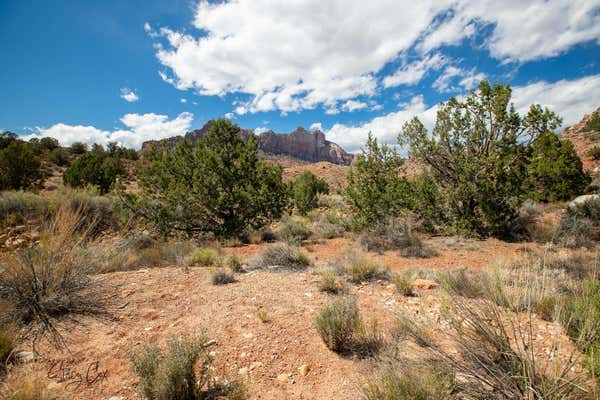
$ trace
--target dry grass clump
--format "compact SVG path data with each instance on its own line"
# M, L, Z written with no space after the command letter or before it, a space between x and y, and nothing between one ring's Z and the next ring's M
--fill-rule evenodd
M190 257L190 261L189 261L192 266L207 267L221 267L223 262L223 258L221 253L218 249L210 247L206 247L208 248L199 249L193 252Z
M13 355L15 348L17 340L12 330L6 327L2 327L0 330L0 373L2 372L10 361Z
M278 240L280 240L290 245L299 246L303 240L308 239L312 233L307 226L307 223L305 219L300 217L285 216L281 221L275 233Z
M411 270L393 274L391 280L395 287L398 292L404 296L410 297L416 295L413 285L415 280L415 274Z
M31 376L21 376L8 382L0 393L1 396L3 390L6 394L0 398L6 400L65 400L70 398L64 394L51 390L47 389L45 384L41 381Z
M236 255L232 255L227 258L227 265L229 269L236 273L240 273L245 272L244 268L243 267L243 262L241 258Z
M315 323L316 329L326 346L331 350L337 353L344 354L355 354L363 356L372 355L378 352L383 345L383 340L380 334L376 323L374 323L369 331L365 328L355 298L351 296L347 296L338 298L320 311L316 318Z
M389 270L387 266L381 265L374 262L365 257L361 257L351 258L350 264L345 268L351 282L356 283L366 282L379 279L385 280L389 280Z
M139 388L141 396L146 399L167 400L179 399L183 400L228 399L244 399L246 395L245 389L240 382L226 383L218 383L211 375L212 358L209 354L205 345L207 341L205 334L193 338L185 337L172 339L168 342L166 352L162 352L157 345L148 345L141 351L133 354L131 360L134 371L140 380Z
M572 371L576 361L573 353L563 354L567 359L552 360L543 353L536 350L534 325L531 314L516 314L508 312L489 300L472 299L453 295L445 301L444 317L446 329L440 333L442 337L434 342L424 324L401 313L393 335L396 340L391 363L380 365L380 374L388 380L394 378L389 371L404 367L406 361L398 357L406 346L405 340L414 340L428 355L418 365L424 368L431 368L441 365L449 365L460 377L460 385L449 378L442 387L451 390L444 398L469 399L519 399L534 400L592 399L591 389L587 388L585 377ZM412 381L418 388L431 386L427 373L421 380L416 375ZM384 389L388 386L400 388L405 386L395 386L395 380L390 383L374 383L380 391L374 393L393 393ZM381 398L412 398L411 397L392 397Z
M487 297L490 292L491 284L490 277L486 273L475 271L471 271L464 268L460 268L439 273L438 277L442 285L449 293L467 298L478 298Z
M235 276L231 273L223 269L218 269L212 273L211 280L213 285L224 285L237 282L236 281Z
M44 229L38 246L3 255L2 260L3 268L0 274L0 296L9 306L4 317L17 324L27 327L26 332L33 334L34 340L47 332L55 345L62 346L62 339L57 328L61 321L76 321L77 315L102 314L106 303L105 298L101 293L100 280L89 277L94 271L93 266L87 258L85 249L91 226L82 230L82 211L73 209L62 204L56 212L52 220Z
M348 286L345 282L341 280L331 271L327 271L322 274L321 279L319 283L319 290L333 295L345 294L349 292Z
M307 256L296 247L293 247L286 244L279 243L268 247L252 262L251 267L261 269L286 270L304 270L308 268L310 264L310 261Z
M565 247L574 248L586 247L590 248L596 245L600 237L600 199L592 199L581 203L567 207L561 219L555 239L556 243Z
M418 363L405 360L393 360L387 362L380 370L378 374L363 387L362 392L364 400L445 400L451 398L455 388L455 375L452 369L440 363Z
M187 265L187 259L190 253L195 249L195 245L189 241L160 241L144 234L133 234L123 237L112 237L94 243L89 249L88 254L98 272L105 273L119 271L127 271L153 267L180 266Z
M381 252L389 250L400 250L400 254L405 257L426 258L432 257L437 254L434 249L424 244L416 232L416 224L410 217L405 218L391 218L368 229L362 234L360 240L364 248L368 251L372 251Z
M348 228L348 223L344 219L333 212L329 211L324 213L319 213L316 219L315 224L315 234L318 238L323 239L330 239L343 236L345 232Z

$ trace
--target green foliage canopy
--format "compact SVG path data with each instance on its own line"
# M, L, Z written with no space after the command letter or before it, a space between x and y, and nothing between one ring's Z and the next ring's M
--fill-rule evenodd
M124 174L125 170L119 158L112 156L99 145L94 145L93 150L85 153L72 162L71 166L65 170L63 177L63 181L66 185L74 187L83 187L87 185L92 185L97 187L101 193L107 193L115 182L117 177Z
M42 176L41 165L40 161L31 149L30 145L20 140L12 138L7 146L0 151L0 190L17 190L31 188Z
M317 204L317 199L319 194L325 194L329 193L329 186L325 181L315 176L312 172L306 171L292 183L292 194L294 205L303 216L309 211L315 208Z
M257 143L254 137L244 140L239 135L240 128L229 121L221 119L214 122L207 135L194 146L188 141L179 142L174 149L163 146L156 146L144 152L137 169L141 194L126 201L138 212L165 234L173 231L198 232L211 232L219 236L229 236L239 234L249 226L258 227L281 215L288 202L287 191L281 177L282 168L259 159L257 155Z

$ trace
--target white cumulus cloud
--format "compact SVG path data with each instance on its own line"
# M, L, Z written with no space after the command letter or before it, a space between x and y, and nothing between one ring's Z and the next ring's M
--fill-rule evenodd
M185 112L178 115L175 119L169 120L168 116L151 113L145 114L126 114L120 120L125 128L108 131L99 129L93 126L73 125L58 123L48 128L36 127L36 133L25 136L26 140L36 137L52 137L56 139L63 145L67 146L75 142L82 142L90 145L96 143L104 145L113 141L117 142L122 146L139 149L144 141L162 139L172 136L185 134L190 128L194 116L190 113Z
M120 97L126 101L129 102L135 102L139 100L139 96L132 90L128 88L123 88L120 90L121 94Z
M352 100L348 100L341 106L342 110L350 112L366 108L369 106L365 103L360 101Z
M600 74L571 80L562 80L552 83L541 81L521 86L513 87L513 95L512 100L518 112L525 115L531 104L539 104L552 110L563 118L563 128L579 122L583 116L595 110L600 104ZM375 118L366 123L355 125L336 124L326 132L327 139L336 142L350 152L358 152L365 143L369 131L380 141L390 144L395 144L397 136L405 122L411 119L415 116L419 117L429 130L433 127L438 106L426 107L422 96L415 96L409 103L401 105L400 110Z
M409 64L402 65L394 74L387 76L383 79L383 86L387 88L402 85L414 85L421 81L425 74L431 69L438 70L445 64L447 63L447 59L441 53L436 53L413 62Z

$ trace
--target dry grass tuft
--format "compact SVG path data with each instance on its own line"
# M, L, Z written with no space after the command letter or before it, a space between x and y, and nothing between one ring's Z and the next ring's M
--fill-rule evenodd
M343 281L339 280L336 276L332 271L327 271L322 274L321 280L319 283L319 290L333 295L343 294L347 294L349 291L348 285Z
M307 256L296 247L294 247L284 244L275 244L265 249L251 264L252 268L279 270L306 270L310 265L310 261Z
M3 389L6 393L5 397L0 397L5 400L66 400L70 398L64 394L47 389L45 385L39 379L35 379L31 376L21 376L7 383L7 384ZM0 396L2 393L0 390Z
M222 269L217 269L217 270L213 272L211 279L213 285L224 285L237 282L233 274L229 272Z
M94 228L92 224L88 224L86 229L82 229L82 210L75 210L62 204L42 233L40 243L37 247L3 255L2 263L4 267L0 276L0 297L9 304L7 313L4 317L15 323L26 327L26 333L33 334L34 342L38 337L48 334L54 345L59 347L64 344L58 328L65 321L76 322L79 315L100 315L105 313L106 300L101 291L102 286L99 279L91 279L90 274L94 273L93 265L86 256L85 250L90 231Z

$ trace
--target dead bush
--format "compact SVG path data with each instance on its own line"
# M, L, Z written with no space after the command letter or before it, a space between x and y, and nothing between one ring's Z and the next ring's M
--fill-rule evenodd
M237 282L233 274L229 272L222 269L217 269L217 270L213 272L211 279L213 285L224 285Z
M591 199L575 205L568 206L561 219L555 239L555 243L566 247L575 248L584 247L591 248L597 243L600 236L600 199Z
M365 230L361 236L360 240L364 248L368 251L372 251L381 252L389 250L400 250L400 254L405 257L427 258L435 256L437 254L434 249L424 244L417 234L416 225L413 218L408 217L404 218L390 218L385 221Z
M413 285L415 280L415 275L411 270L400 273L396 273L392 275L392 282L396 288L397 291L404 296L410 297L411 296L415 296L416 294L414 291Z
M306 270L310 264L310 261L307 256L296 247L293 247L286 244L274 244L264 250L262 254L255 258L251 265L253 268L279 270Z
M36 379L32 376L26 376L22 375L20 376L9 380L5 386L5 387L0 390L0 397L5 400L66 400L70 398L66 394L47 389L43 381ZM3 392L5 392L4 397Z

